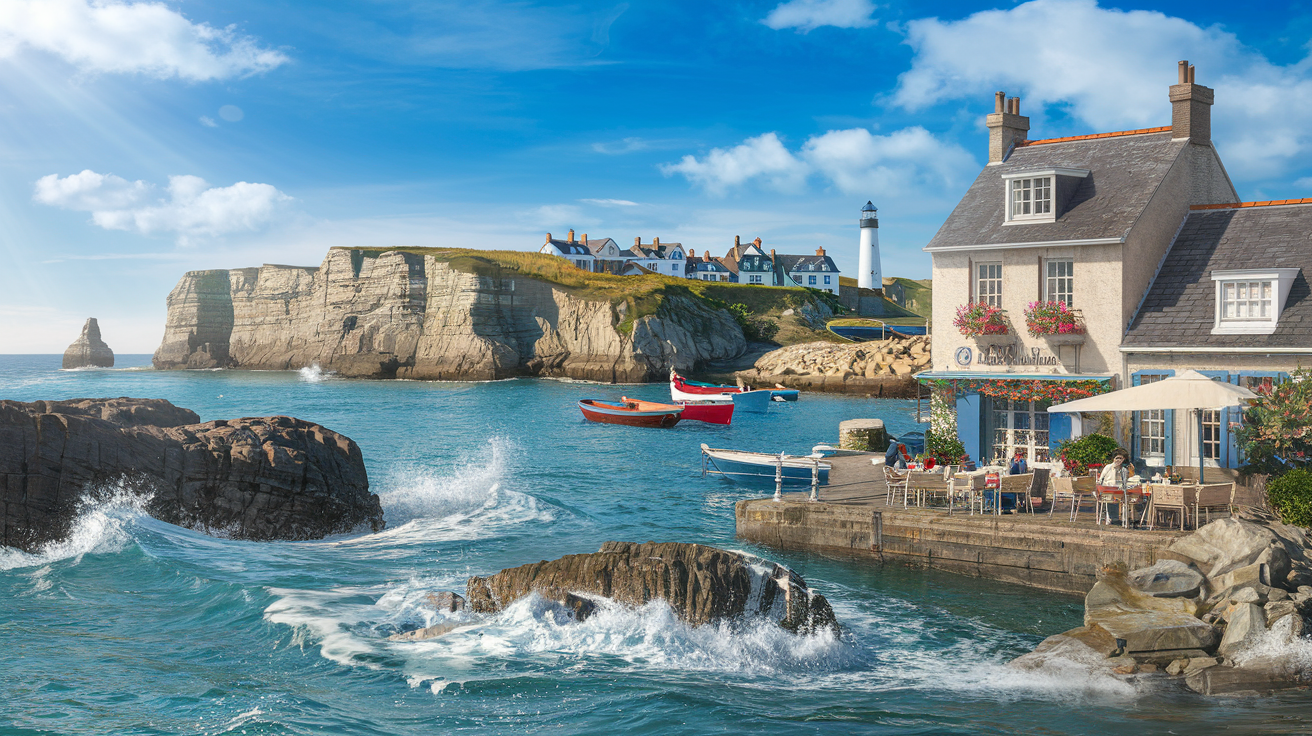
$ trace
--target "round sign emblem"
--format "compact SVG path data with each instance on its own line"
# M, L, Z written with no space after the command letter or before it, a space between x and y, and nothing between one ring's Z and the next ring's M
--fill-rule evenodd
M961 346L955 352L955 360L958 365L962 366L966 366L970 365L973 356L971 347L965 346Z

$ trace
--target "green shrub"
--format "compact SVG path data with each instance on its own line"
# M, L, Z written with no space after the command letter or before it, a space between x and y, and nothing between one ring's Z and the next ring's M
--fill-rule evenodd
M1276 385L1259 387L1256 392L1259 397L1250 401L1242 425L1235 429L1235 438L1246 463L1244 470L1248 474L1264 473L1279 474L1291 468L1302 468L1312 463L1312 433L1308 433L1308 425L1312 423L1312 371L1301 367L1292 373L1291 380Z
M960 464L964 460L968 459L968 455L962 443L955 432L935 432L931 431L926 433L926 455L934 458L938 465L949 465Z
M1110 461L1113 454L1119 447L1116 441L1108 436L1094 433L1060 444L1057 449L1057 454L1067 471L1073 475L1086 475L1090 465L1104 465Z
M1305 469L1294 469L1270 480L1267 485L1268 502L1285 523L1301 527L1312 527L1312 471Z
M747 305L740 303L730 303L723 306L731 314L741 327L745 337L748 341L759 342L768 342L778 333L779 327L776 321L765 318L755 316Z

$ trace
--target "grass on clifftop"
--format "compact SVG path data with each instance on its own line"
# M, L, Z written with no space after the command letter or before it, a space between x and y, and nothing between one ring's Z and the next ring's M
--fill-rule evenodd
M581 270L560 257L535 252L452 248L397 247L393 248L341 248L358 251L371 258L387 252L401 252L432 257L461 272L494 278L509 278L517 274L556 285L577 296L598 300L607 300L616 305L627 302L627 312L616 328L625 335L631 331L635 320L657 313L664 299L675 295L688 296L702 301L712 308L723 308L728 304L744 304L753 315L779 320L779 313L807 302L829 301L832 309L838 301L831 295L803 288L774 287L706 281L662 275L620 276ZM782 329L776 339L783 344L810 339L825 339L826 331Z

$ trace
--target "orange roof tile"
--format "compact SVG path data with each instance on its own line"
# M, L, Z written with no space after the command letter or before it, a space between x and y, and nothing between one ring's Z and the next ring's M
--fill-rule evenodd
M1189 210L1238 210L1242 207L1273 207L1281 205L1312 205L1312 197L1305 197L1301 199L1269 199L1265 202L1225 202L1220 205L1190 205Z
M1172 130L1171 125L1151 128L1076 136L1018 142L1017 147L1076 141L1144 134L1167 132Z

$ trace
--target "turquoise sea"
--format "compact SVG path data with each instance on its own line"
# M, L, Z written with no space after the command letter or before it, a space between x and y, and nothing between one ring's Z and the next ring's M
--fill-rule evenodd
M383 533L302 543L250 543L211 538L139 514L129 492L116 502L85 508L70 539L33 555L0 547L0 733L7 734L698 734L991 734L1288 733L1312 731L1312 701L1305 692L1258 700L1209 701L1189 694L1148 692L1071 667L1041 674L1015 672L1004 665L1049 635L1081 624L1081 600L956 575L757 548L734 540L733 504L763 492L700 476L698 444L795 453L835 436L840 419L875 416L900 432L914 427L909 403L810 394L724 427L689 423L668 431L585 424L573 402L585 397L665 397L665 386L618 386L530 379L482 383L347 381L311 372L153 372L147 356L120 356L116 370L58 371L60 356L0 356L0 398L22 400L123 396L166 398L209 419L288 413L341 431L360 443L389 525ZM844 629L840 636L795 637L761 620L689 629L659 602L634 610L611 605L585 623L572 623L552 604L528 598L480 625L424 643L389 643L385 636L435 619L419 603L430 590L463 590L467 576L599 547L611 540L697 542L750 551L791 566L829 598Z

